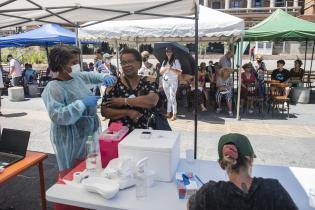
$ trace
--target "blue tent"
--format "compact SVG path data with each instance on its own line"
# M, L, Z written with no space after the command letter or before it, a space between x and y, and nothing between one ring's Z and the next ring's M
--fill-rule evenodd
M5 37L1 37L0 40L0 48L9 47L16 47L39 46L37 45L44 46L49 46L62 43L65 44L75 44L75 33L60 26L56 24L49 24L39 27L41 28L36 29L23 33ZM95 42L91 42L85 41L81 43L93 43Z

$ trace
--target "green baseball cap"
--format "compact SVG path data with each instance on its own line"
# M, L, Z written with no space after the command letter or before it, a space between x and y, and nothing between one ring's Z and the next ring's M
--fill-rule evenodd
M219 160L222 160L223 156L222 150L223 152L223 146L227 144L234 144L236 147L238 151L239 156L250 156L256 157L256 155L255 155L252 147L248 138L245 136L241 134L235 133L232 133L224 135L220 138L218 145L218 148Z

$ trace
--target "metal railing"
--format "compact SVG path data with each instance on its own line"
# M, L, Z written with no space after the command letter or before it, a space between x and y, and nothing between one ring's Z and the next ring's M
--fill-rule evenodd
M265 14L267 13L271 13L278 9L282 9L288 11L286 12L290 12L299 13L301 8L302 7L253 7L251 8L236 8L222 9L218 9L216 10L231 14L236 15L248 14L257 13Z

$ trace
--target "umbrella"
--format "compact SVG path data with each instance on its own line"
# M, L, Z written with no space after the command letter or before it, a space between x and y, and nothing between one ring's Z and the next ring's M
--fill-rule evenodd
M162 64L163 61L165 57L166 52L165 52L167 47L171 47L173 50L174 54L179 61L181 65L182 70L182 74L188 74L193 75L196 67L195 66L195 61L191 54L189 53L189 49L181 45L176 42L161 42L159 43L155 43L153 53L159 62Z

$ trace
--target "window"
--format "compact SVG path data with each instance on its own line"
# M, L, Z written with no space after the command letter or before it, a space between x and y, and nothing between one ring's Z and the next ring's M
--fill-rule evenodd
M232 0L231 4L231 8L241 8L242 7L241 2L242 4L241 0Z
M263 0L254 0L254 5L252 6L257 7L263 7Z
M215 9L221 9L221 4L220 0L213 0L212 4L212 8Z
M275 7L285 7L285 0L276 0L275 3Z

